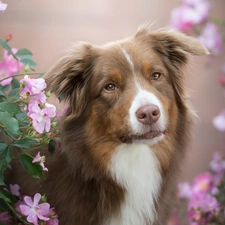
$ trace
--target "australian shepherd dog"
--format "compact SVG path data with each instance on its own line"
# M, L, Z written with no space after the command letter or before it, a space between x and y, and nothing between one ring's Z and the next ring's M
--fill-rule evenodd
M175 31L164 29L152 31L146 26L141 26L134 36L118 41L112 42L102 46L97 46L82 42L76 43L45 75L48 87L57 97L62 96L69 106L67 112L61 119L61 148L59 153L47 156L46 164L48 171L45 178L38 184L25 175L19 175L19 170L15 169L14 183L18 183L21 187L22 192L31 195L37 192L47 195L48 201L58 213L60 225L165 225L176 195L176 182L179 169L185 154L189 139L193 113L187 102L186 90L184 86L184 79L183 68L187 63L188 55L203 55L208 53L205 47L195 39ZM47 155L46 150L41 155Z

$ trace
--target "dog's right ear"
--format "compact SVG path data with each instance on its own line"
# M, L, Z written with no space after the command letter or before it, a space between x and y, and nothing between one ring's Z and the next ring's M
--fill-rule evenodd
M67 54L60 59L45 73L44 77L46 81L47 85L47 90L53 92L60 99L67 100L71 108L71 112L74 117L78 117L83 111L87 105L87 91L85 87L91 75L91 70L93 62L92 46L90 44L82 42L77 42L72 48L72 49L67 52Z

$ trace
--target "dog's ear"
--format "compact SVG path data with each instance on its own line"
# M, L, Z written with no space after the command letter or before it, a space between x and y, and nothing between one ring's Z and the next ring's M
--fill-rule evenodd
M87 91L85 87L87 84L91 76L92 58L93 58L92 51L92 47L90 44L82 42L77 42L67 53L67 54L60 59L45 73L44 77L46 81L47 85L47 89L54 93L60 99L68 101L72 113L74 117L78 117L82 113L84 109L87 105Z
M142 26L144 27L139 28L139 29L136 35L136 38L141 38L148 42L156 52L157 52L161 55L166 58L178 69L184 64L186 64L188 57L188 55L206 55L210 54L206 48L196 39L174 30L168 29L160 29L153 32L150 32L148 27Z

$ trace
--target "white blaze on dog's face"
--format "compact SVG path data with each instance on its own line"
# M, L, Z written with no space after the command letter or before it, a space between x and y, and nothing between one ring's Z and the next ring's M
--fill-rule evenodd
M163 138L164 134L166 130L166 124L163 106L161 101L157 97L157 96L150 92L143 89L136 79L134 68L134 64L130 56L127 51L123 49L124 54L131 67L137 91L137 93L134 98L129 109L129 118L132 130L134 134L137 134L133 137L135 142L150 144L154 144ZM162 74L160 73L155 73L155 79L159 79Z

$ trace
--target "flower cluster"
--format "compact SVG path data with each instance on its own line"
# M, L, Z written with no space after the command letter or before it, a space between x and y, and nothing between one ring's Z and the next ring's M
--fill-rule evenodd
M0 85L4 86L5 85L9 85L12 81L13 78L11 77L14 75L23 67L23 64L17 60L10 54L8 52L5 48L3 51L3 61L0 62L0 77L2 81L1 80ZM12 48L12 52L15 54L16 54L18 50L16 48ZM7 78L9 79L6 79ZM3 79L5 80L2 80Z
M48 132L50 131L51 119L55 117L56 115L56 107L53 105L46 102L47 97L43 91L47 86L44 79L42 78L35 79L31 79L27 74L21 81L22 87L20 94L26 104L25 106L25 110L28 109L28 113L27 114L31 119L31 121L35 129L38 133L43 133L44 131Z
M171 14L171 18L170 25L171 27L186 33L190 35L194 36L202 42L212 55L217 55L221 52L223 44L222 42L222 38L219 32L219 28L215 22L216 21L212 21L209 15L211 7L210 1L206 0L181 0L182 5L174 9Z
M187 214L188 220L190 225L218 224L225 224L225 194L224 190L225 178L225 159L223 159L220 153L216 152L213 156L213 158L209 164L210 168L210 172L206 172L196 176L192 184L186 182L180 183L178 187L179 189L178 198L181 200L186 199L187 203ZM178 215L175 212L168 223L168 225L178 225L180 224Z
M45 92L47 85L42 77L43 73L29 72L36 64L32 59L32 54L29 49L23 48L18 50L10 47L8 43L12 37L10 33L5 40L0 39L0 44L3 48L3 61L0 61L0 133L1 137L0 144L0 223L8 225L21 224L26 225L30 224L39 225L58 225L58 217L54 210L46 201L45 197L38 193L35 194L33 198L28 196L22 196L19 190L19 185L7 185L8 183L4 176L4 170L11 168L11 161L15 154L18 155L19 161L28 174L35 178L43 178L48 169L44 164L46 159L43 152L30 153L33 149L37 149L47 145L50 152L54 151L57 144L59 132L57 127L57 123L60 113L56 111L56 107L47 102L50 96L49 92ZM38 78L31 78L32 75L39 76ZM2 6L0 1L0 11ZM21 77L20 81L16 77ZM33 157L34 153L37 156ZM24 68L23 72L20 71Z
M17 184L13 185L9 184L9 190L5 188L5 191L17 197L18 201L15 204L15 210L14 212L16 216L16 222L12 214L8 212L4 212L0 214L0 221L5 223L6 225L10 225L15 223L19 224L19 220L20 221L24 222L25 218L29 223L36 225L40 224L42 222L41 224L49 225L58 225L59 221L58 220L58 215L55 213L54 208L50 208L50 204L46 202L46 200L45 196L42 196L38 193L35 194L33 198L29 196L22 196L19 191L20 187Z

